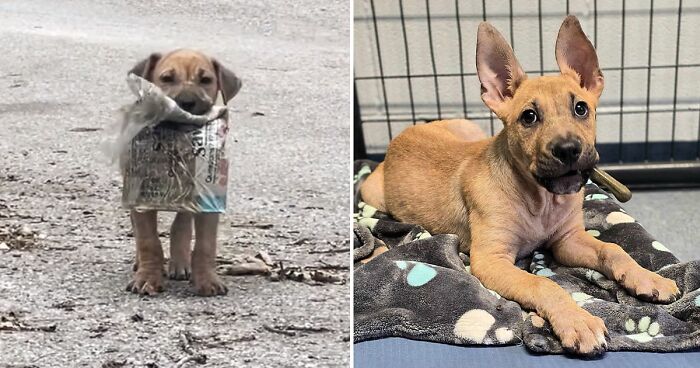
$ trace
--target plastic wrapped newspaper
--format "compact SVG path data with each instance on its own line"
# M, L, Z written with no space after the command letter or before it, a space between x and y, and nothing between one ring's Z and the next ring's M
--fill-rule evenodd
M123 110L123 118L116 139L105 147L113 162L119 161L123 177L122 204L127 208L139 211L150 210L224 213L226 206L228 171L225 143L228 130L228 109L224 106L214 106L207 115L193 115L183 110L157 87L143 78L130 74L127 78L128 85L137 97L137 101Z

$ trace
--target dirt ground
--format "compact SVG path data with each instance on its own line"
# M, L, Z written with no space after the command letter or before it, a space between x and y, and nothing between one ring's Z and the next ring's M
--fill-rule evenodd
M210 53L241 76L245 86L231 104L234 113L228 146L231 161L228 212L220 224L219 242L221 266L263 251L280 267L311 266L348 280L350 219L349 176L350 89L348 1L169 1L65 0L10 0L0 2L0 92L0 238L0 367L197 367L346 367L349 360L349 283L274 281L264 276L223 276L230 291L226 297L203 298L192 295L186 281L168 282L166 291L155 297L141 297L125 291L131 273L134 245L126 212L119 206L121 181L115 168L107 165L98 148L107 126L115 121L117 108L133 100L123 78L134 63L154 51L165 51L177 47L195 47ZM160 230L166 251L170 215L160 215Z

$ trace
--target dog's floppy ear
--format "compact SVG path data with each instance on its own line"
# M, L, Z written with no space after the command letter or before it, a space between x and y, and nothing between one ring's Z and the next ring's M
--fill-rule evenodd
M149 81L153 82L153 76L152 74L155 67L158 62L163 56L159 53L152 53L150 56L140 61L132 67L128 74L132 73L137 75Z
M562 74L570 75L577 79L582 87L590 91L599 97L601 95L604 85L604 81L602 73L599 67L598 60L595 49L583 31L579 22L575 16L567 16L561 26L556 43L556 59Z
M217 74L218 87L222 94L225 103L227 103L238 93L242 86L242 81L238 78L234 72L225 67L215 59L212 59L212 63L214 67Z
M508 99L512 98L516 90L523 80L528 78L517 60L511 47L499 32L489 23L483 22L478 26L476 60L477 73L481 84L481 97L485 104L494 112Z

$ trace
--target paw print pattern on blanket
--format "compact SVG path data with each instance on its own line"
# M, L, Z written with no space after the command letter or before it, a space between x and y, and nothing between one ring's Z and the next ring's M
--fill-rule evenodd
M395 261L398 268L404 270L408 269L410 263L414 266L410 270L407 275L407 281L410 286L417 287L423 286L433 279L437 275L437 271L432 267L424 263L411 261Z
M586 272L586 278L591 282L595 283L601 280L606 278L603 274L595 270L589 269Z
M363 202L359 202L358 207L359 211L354 214L354 220L363 225L367 226L371 231L375 227L379 220L372 217L377 213L377 209Z
M617 212L612 212L608 214L606 218L606 222L611 225L614 225L624 223L634 223L636 220L632 217L620 211L615 211Z
M472 309L463 314L457 321L454 328L454 334L459 337L474 343L483 343L489 329L492 327L495 322L495 318L487 311L480 309Z
M654 338L663 337L664 335L660 333L660 326L658 322L651 322L651 317L645 315L636 322L632 319L627 319L625 322L625 330L630 333L637 332L637 333L624 335L627 337L643 343L653 340Z
M371 172L371 168L367 165L363 165L359 171L354 175L353 179L353 183L356 184L364 177L369 175Z
M424 230L415 235L415 236L413 240L417 240L429 238L432 236L428 231Z
M545 258L543 254L539 252L535 252L533 256L533 265L531 265L531 272L537 275L546 277L550 277L556 275L550 268L546 267Z
M492 314L482 309L473 309L467 311L459 318L455 324L453 333L458 337L473 343L490 345L493 344L500 344L511 343L515 338L515 334L510 328L504 327L500 327L494 330L492 337L487 337L489 330L496 324L496 320Z
M591 200L606 200L610 199L610 197L604 194L600 194L596 193L594 194L590 194L585 196L584 200L588 201Z
M574 301L580 306L598 301L601 300L583 292L572 292L571 295Z
M670 250L661 243L657 241L653 241L651 245L652 245L653 248L658 250L661 251L667 252L671 252Z

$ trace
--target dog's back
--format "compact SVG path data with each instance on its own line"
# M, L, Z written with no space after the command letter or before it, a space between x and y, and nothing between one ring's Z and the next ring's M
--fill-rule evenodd
M390 143L385 160L380 168L370 176L363 186L362 191L363 198L366 202L387 212L396 218L404 222L420 224L432 233L451 233L457 228L463 229L460 238L468 240L468 229L458 224L466 222L467 212L461 194L462 179L454 174L461 165L467 165L474 160L482 160L489 140L475 124L465 120L445 120L426 124L416 125L405 130ZM445 216L435 216L438 212ZM394 183L387 187L386 182ZM376 195L380 189L382 195ZM479 175L472 170L471 174ZM440 177L445 180L435 180Z

